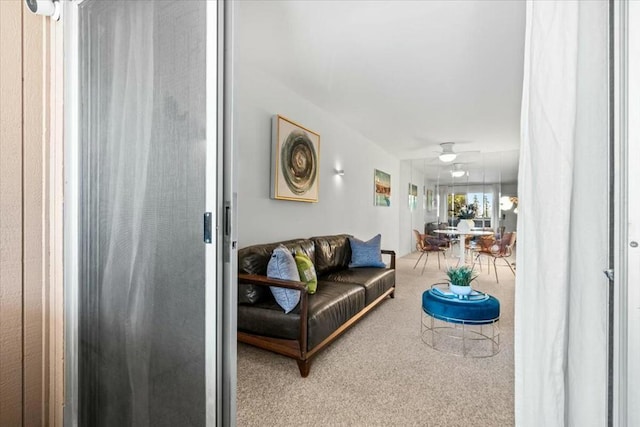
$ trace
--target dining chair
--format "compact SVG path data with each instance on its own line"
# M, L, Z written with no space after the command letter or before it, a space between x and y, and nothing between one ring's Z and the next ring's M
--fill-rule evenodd
M500 239L503 234L504 234L506 227L504 226L499 226L497 231L497 235Z
M453 246L459 244L459 237L455 234L439 234L440 238L448 243L448 247L450 254L454 254ZM450 230L457 231L457 228L448 226L448 224L444 222L440 222L437 227L438 230Z
M480 262L479 257L480 253L491 254L491 248L495 245L497 241L495 235L489 235L487 236L481 236L477 239L476 244L470 249L471 255L471 259L473 262L473 268L477 260L482 273L482 262ZM487 259L488 263L488 272L490 275L490 258Z
M484 256L488 257L488 272L490 275L490 262L492 259L497 283L499 282L496 263L498 259L502 259L510 269L515 276L515 271L507 258L511 256L516 242L516 232L505 232L502 236L500 240L490 245L489 239L482 239L481 243L473 262L472 269L477 261L481 266L480 256Z
M442 239L434 238L424 234L422 234L417 230L413 230L416 241L416 250L421 253L413 269L415 269L424 255L425 259L421 274L423 274L425 269L429 254L434 252L437 253L438 259L438 268L441 269L440 255L443 255L446 264L448 266L445 254L446 248L449 243Z

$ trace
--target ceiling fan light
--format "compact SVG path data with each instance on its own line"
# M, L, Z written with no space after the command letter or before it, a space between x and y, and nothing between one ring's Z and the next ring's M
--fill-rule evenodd
M457 156L457 154L455 153L449 152L451 153L443 153L439 155L439 160L446 163L455 160Z
M466 173L466 171L462 170L453 170L455 171L451 171L451 173L452 177L457 178L464 176Z
M458 154L453 151L454 142L445 142L440 144L440 145L442 149L441 153L439 155L439 160L446 163L451 162L456 159L457 155Z

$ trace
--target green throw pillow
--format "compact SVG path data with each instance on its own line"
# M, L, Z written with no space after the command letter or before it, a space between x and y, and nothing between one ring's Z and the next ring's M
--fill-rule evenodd
M295 260L298 270L300 278L300 281L305 282L307 286L307 290L310 295L316 293L317 287L317 275L314 266L312 262L308 256L304 254L295 254Z

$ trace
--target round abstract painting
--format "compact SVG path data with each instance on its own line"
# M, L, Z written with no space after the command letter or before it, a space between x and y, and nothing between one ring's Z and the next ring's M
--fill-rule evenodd
M317 162L316 153L312 143L308 136L305 132L298 130L293 130L287 137L281 148L282 173L289 189L296 195L302 195L311 189L315 181L317 173Z

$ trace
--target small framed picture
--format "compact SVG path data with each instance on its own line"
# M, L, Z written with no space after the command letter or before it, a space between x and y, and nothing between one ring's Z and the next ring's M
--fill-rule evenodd
M391 203L391 190L390 175L380 170L374 169L374 206L382 206L389 207Z
M409 183L409 188L408 192L409 196L409 209L414 211L417 207L418 192L418 188L417 185L416 185Z

